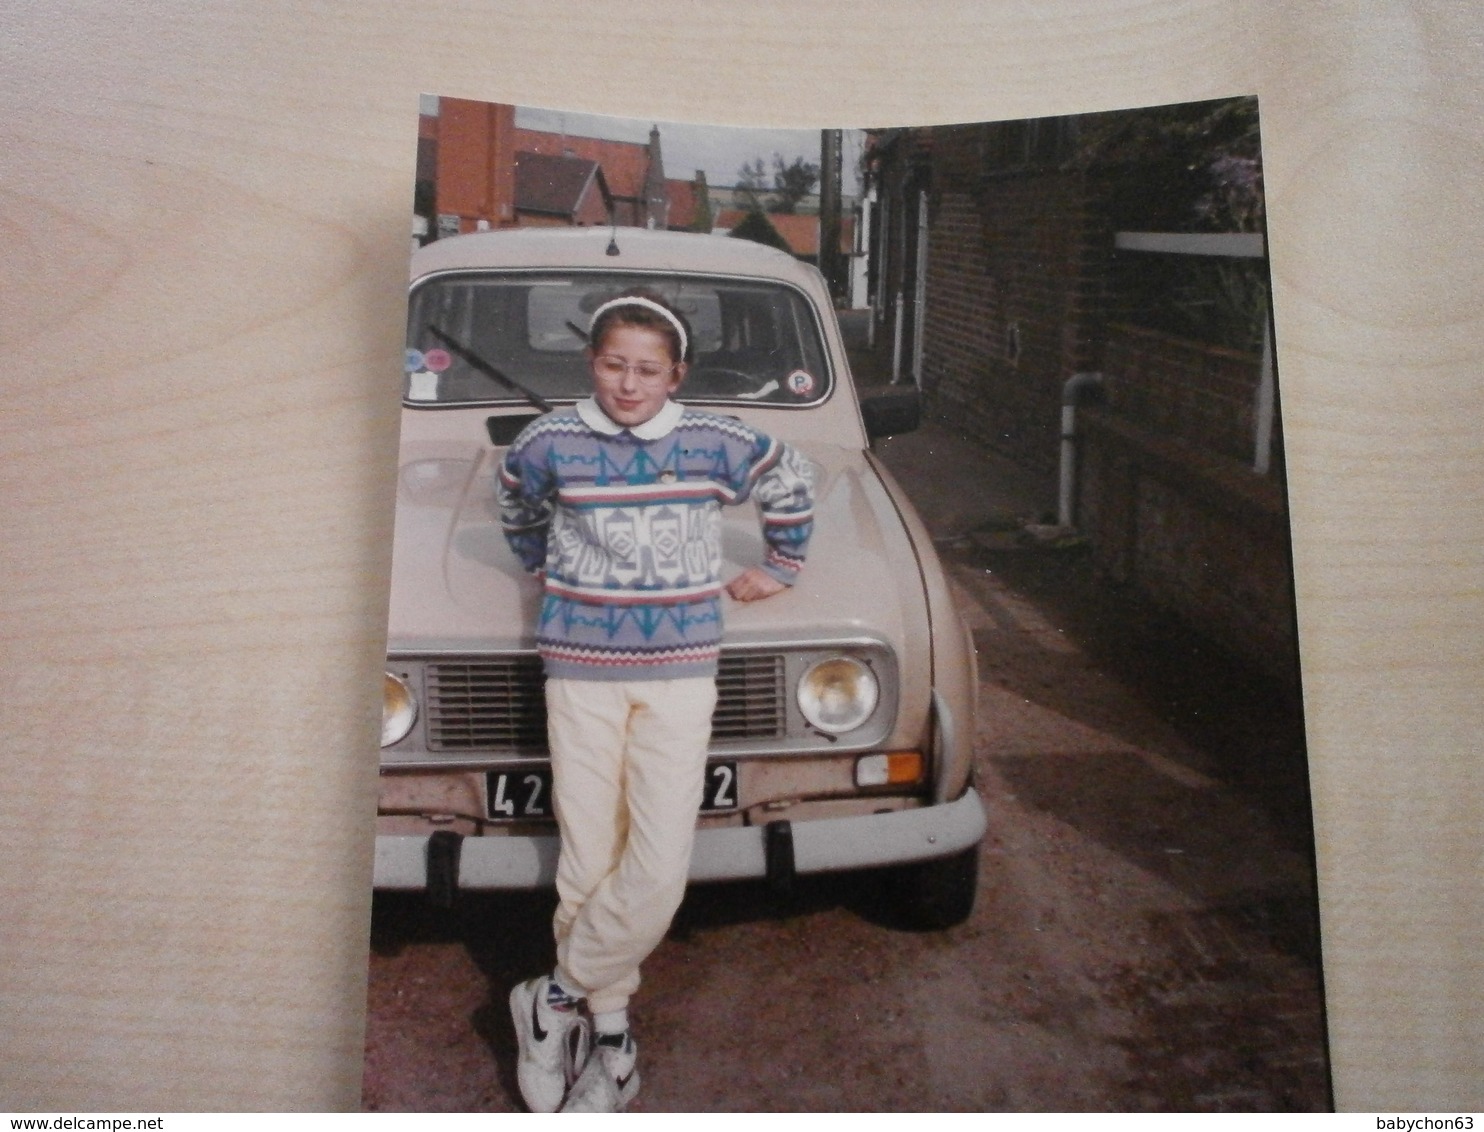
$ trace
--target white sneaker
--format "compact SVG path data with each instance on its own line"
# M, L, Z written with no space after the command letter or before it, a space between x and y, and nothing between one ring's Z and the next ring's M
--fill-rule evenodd
M637 1052L635 1039L626 1031L620 1035L598 1035L593 1042L587 1061L560 1110L564 1112L622 1112L639 1091L640 1080L636 1065Z
M590 1024L582 1014L576 999L564 998L553 1001L548 992L551 982L550 976L541 976L515 986L508 997L519 1048L517 1079L523 1099L533 1113L550 1113L558 1111L581 1066L589 1060Z

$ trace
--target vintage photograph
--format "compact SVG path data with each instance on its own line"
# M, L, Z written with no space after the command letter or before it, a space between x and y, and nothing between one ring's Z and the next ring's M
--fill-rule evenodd
M1330 1108L1314 863L1256 98L959 125L779 130L620 119L427 95L420 106L378 809L363 1108L376 1111L1321 1111Z

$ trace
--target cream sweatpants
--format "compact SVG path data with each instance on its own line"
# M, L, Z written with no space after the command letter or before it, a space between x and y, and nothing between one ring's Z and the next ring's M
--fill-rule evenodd
M639 965L661 941L683 897L703 787L711 718L717 695L714 677L634 681L547 680L546 693L554 804L560 835L557 887L559 904L554 920L558 968L575 983L594 1013L622 1010L639 984Z

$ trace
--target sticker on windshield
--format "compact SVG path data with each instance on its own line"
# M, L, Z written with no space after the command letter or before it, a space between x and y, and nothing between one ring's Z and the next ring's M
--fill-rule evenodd
M415 401L436 401L438 397L438 374L427 370L411 373L409 379L408 399Z
M410 348L405 351L404 371L409 373L424 369L424 354L419 350Z
M815 386L815 378L806 371L799 369L791 372L786 379L786 384L789 391L797 397L806 397L813 393Z
M760 400L771 395L779 389L779 383L772 379L755 391L735 394L738 399L753 400Z
M424 356L424 366L429 370L435 373L440 373L448 369L452 362L452 356L445 350L436 348L426 352Z

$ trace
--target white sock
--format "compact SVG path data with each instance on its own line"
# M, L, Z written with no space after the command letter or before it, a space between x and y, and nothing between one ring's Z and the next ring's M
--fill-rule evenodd
M598 1034L621 1034L629 1028L627 1009L623 1008L615 1011L607 1011L593 1014L594 1026Z

